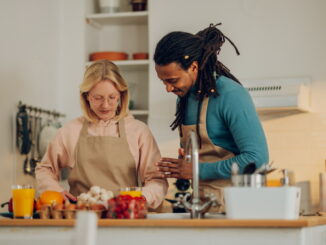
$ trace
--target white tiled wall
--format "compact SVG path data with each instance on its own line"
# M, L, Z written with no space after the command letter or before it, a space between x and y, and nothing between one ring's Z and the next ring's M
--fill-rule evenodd
M270 153L270 159L274 161L274 165L279 168L288 168L294 172L296 181L311 181L312 205L313 203L314 208L318 208L319 196L319 172L326 172L325 166L326 156L326 124L321 113L311 113L303 113L276 119L269 120L265 118L262 120L268 142ZM278 177L280 173L276 173L272 176Z

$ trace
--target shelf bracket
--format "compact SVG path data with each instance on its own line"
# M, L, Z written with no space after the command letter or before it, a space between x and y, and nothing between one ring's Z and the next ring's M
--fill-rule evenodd
M102 25L101 24L97 22L92 19L88 18L86 18L86 23L92 26L97 29L100 29L98 30L102 29Z

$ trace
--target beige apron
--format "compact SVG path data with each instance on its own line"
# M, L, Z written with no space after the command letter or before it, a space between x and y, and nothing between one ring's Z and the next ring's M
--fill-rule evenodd
M124 120L122 118L118 123L119 137L107 136L88 136L87 123L85 119L76 148L76 163L70 174L68 180L70 187L70 191L73 195L77 196L81 193L87 192L93 184L112 191L117 196L120 187L137 186L138 176L135 161L130 151L125 132Z
M201 139L201 147L199 150L199 162L211 163L223 160L228 159L234 156L233 152L228 151L221 147L214 145L210 139L207 132L206 125L207 111L209 98L205 97L202 102L202 105L200 115L199 128ZM204 193L211 193L215 194L222 206L218 208L211 208L210 211L220 212L224 210L224 206L223 187L227 186L231 184L230 180L222 179L215 180L205 180L207 181L200 180L200 193L203 198ZM181 146L185 149L188 133L192 130L196 132L196 125L182 125L181 128L182 131Z

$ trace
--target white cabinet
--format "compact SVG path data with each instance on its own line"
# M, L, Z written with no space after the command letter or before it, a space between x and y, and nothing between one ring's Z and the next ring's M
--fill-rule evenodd
M133 103L131 111L134 116L142 121L147 122L149 106L148 105L148 98L149 88L148 84L149 78L149 60L134 60L132 56L135 53L149 53L148 42L148 11L132 11L128 1L121 0L121 7L119 12L113 13L98 13L97 1L93 0L86 0L85 57L85 63L89 65L89 54L96 52L104 52L108 51L119 52L124 52L128 54L128 60L112 61L118 65L123 76L128 82L130 89L130 96Z

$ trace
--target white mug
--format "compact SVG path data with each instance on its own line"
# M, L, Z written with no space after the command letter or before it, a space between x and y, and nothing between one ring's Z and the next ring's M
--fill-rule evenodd
M121 0L99 0L100 9L101 13L114 13L119 11L120 1Z

